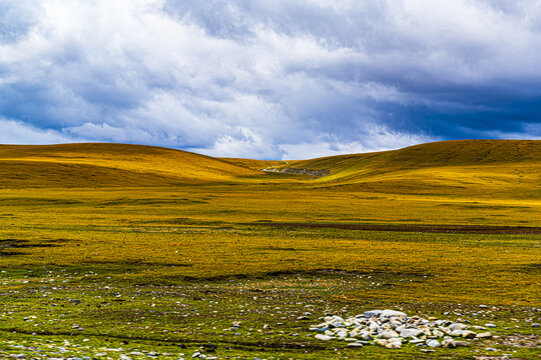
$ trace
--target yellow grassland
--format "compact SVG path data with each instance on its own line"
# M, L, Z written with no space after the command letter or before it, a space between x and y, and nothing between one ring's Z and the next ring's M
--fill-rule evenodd
M391 289L378 289L363 296L407 302L412 298L434 302L453 301L471 303L517 304L540 306L540 234L497 234L427 233L420 231L369 231L275 226L262 224L287 222L339 224L428 224L541 227L541 141L473 141L428 144L391 152L355 155L285 163L232 159L217 159L169 149L109 144L79 144L42 147L0 146L0 239L26 240L30 244L52 243L56 246L16 249L25 255L0 257L0 267L71 266L133 266L133 271L118 276L154 278L160 281L172 277L216 277L242 274L255 275L278 271L304 271L329 268L360 271L366 273L415 274L422 280L397 285ZM258 172L263 165L330 170L330 175L319 179ZM350 299L361 295L352 292Z

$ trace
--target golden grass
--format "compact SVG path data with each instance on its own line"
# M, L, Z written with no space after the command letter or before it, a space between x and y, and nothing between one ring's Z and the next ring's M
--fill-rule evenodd
M215 277L239 274L252 275L278 271L304 271L326 268L353 270L369 273L406 274L427 274L427 280L400 285L399 290L376 289L370 296L406 301L413 298L438 302L450 299L467 303L536 304L539 298L539 281L540 235L464 234L341 230L337 229L309 229L260 225L269 222L416 224L459 224L540 226L541 201L489 200L405 195L395 196L322 190L282 189L278 186L255 185L238 187L223 185L190 186L171 188L93 189L52 190L48 189L0 190L0 239L22 239L34 244L53 242L59 246L16 249L29 255L1 258L2 267L71 266L128 266L133 275L121 274L129 277L161 280L165 277Z
M222 160L184 151L147 146L120 144L90 143L88 144L70 144L43 146L0 146L0 177L4 180L1 186L5 187L38 186L43 187L70 186L83 187L106 186L149 186L178 184L186 182L199 183L231 180L237 177L259 175L256 171L245 167L241 167Z
M133 268L133 277L160 278L171 276L212 277L239 274L251 275L277 271L308 270L327 268L354 270L368 273L409 274L426 274L426 280L400 285L400 291L377 289L370 296L402 301L421 296L425 300L442 301L451 298L457 301L533 304L541 297L539 291L540 235L470 234L420 233L416 230L396 232L261 225L267 223L285 223L453 225L541 226L540 142L475 141L427 144L391 152L343 156L296 162L292 166L315 169L330 168L331 175L315 180L290 175L266 174L254 170L266 165L281 166L279 162L233 159L217 159L170 149L110 144L80 144L49 146L0 146L0 173L4 189L0 190L0 239L20 239L36 245L56 241L52 247L30 247L16 250L27 255L3 257L0 262L1 267L68 266L125 266Z

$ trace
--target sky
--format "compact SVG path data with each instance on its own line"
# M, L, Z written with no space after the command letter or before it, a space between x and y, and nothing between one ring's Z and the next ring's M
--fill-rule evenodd
M0 144L47 144L73 142L120 142L170 147L216 156L267 159L296 159L401 148L410 145L439 140L492 138L509 139L541 139L541 0L368 0L228 0L0 0Z

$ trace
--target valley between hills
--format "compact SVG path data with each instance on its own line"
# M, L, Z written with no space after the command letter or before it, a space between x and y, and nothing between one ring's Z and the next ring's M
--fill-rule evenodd
M65 359L177 359L181 358L232 359L539 359L541 345L541 140L459 140L422 144L398 150L293 161L270 161L211 157L173 149L138 145L95 143L37 146L0 144L0 358ZM401 330L427 330L404 338ZM374 309L395 311L359 316Z

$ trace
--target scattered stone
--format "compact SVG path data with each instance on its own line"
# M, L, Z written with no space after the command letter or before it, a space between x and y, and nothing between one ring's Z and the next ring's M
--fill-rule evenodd
M326 341L333 339L333 337L326 335L320 334L316 334L314 337L314 338L319 340Z
M449 324L448 328L453 331L456 330L464 330L468 328L468 325L461 323L454 323L450 325Z
M485 327L481 326L474 325L473 327L472 325L472 329L479 330L487 330Z
M383 347L387 345L388 344L388 340L382 339L377 339L376 341L375 339L375 344L380 346L384 346Z
M469 346L469 343L461 339L485 339L493 337L491 333L487 332L478 334L470 329L486 330L485 327L470 325L468 321L459 319L455 322L436 318L425 319L418 316L409 317L403 312L388 309L366 311L364 314L345 319L339 316L328 314L323 318L323 322L309 327L310 331L317 331L322 332L314 336L315 339L326 341L335 339L347 342L347 346L358 347L372 344L390 349L400 349L404 343L425 347L434 348L441 347L452 348ZM485 324L489 327L494 324Z
M451 336L456 337L462 336L462 335L464 332L464 330L454 330L448 334Z
M490 328L494 328L498 327L496 325L491 323L487 323L486 325L485 323L485 327Z
M540 328L540 324L538 323L534 323L533 322L532 327L536 328Z
M418 329L412 328L409 328L405 329L400 332L400 336L404 338L410 338L416 337L422 334L423 332L423 331Z
M441 345L438 340L432 339L431 339L426 342L426 344L427 346L432 347L440 347Z
M485 333L480 333L476 335L476 338L482 339L487 338L491 338L492 336L493 335L489 332L483 332Z
M454 340L450 338L446 338L448 339L444 339L444 341L442 343L443 346L447 348L455 348L456 346L456 344Z
M401 348L401 343L399 342L390 342L385 345L385 347L388 349L397 349Z
M394 337L398 335L396 332L392 331L384 331L379 335L384 339L389 339Z

